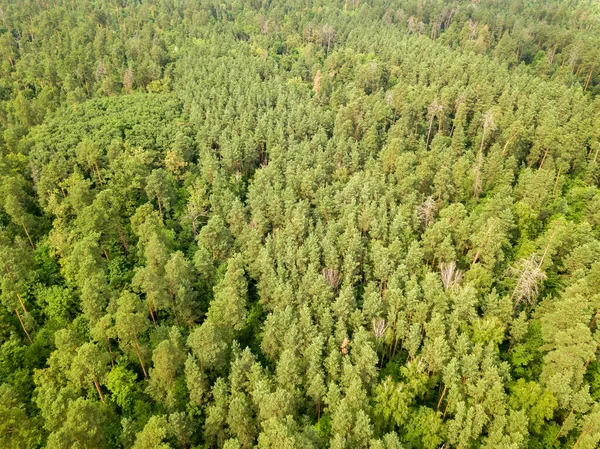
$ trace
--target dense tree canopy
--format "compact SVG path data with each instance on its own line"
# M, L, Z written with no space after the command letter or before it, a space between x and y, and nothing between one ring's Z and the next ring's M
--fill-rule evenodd
M595 1L400 0L208 1L175 0L0 0L0 343L0 440L6 448L228 448L502 449L597 448L600 443L600 11Z

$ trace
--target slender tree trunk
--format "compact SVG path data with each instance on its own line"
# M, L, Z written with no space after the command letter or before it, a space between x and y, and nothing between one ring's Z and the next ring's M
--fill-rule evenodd
M17 296L24 313L27 313L27 311L25 307L24 303L20 294L18 293L17 292Z
M97 379L94 379L94 384L99 395L101 402L104 403L105 401L102 393L101 390L99 383Z
M32 240L28 230L24 223L22 223L22 225L24 229L29 241L32 248L33 249L35 250L35 247Z
M395 357L397 349L398 338L395 338L394 344L393 346L393 350L392 357Z
M550 446L553 446L563 429L565 424L572 414L574 410L574 408L572 408L569 414L565 420L564 420L562 425L558 432L554 438Z
M483 151L483 148L485 140L485 126L482 135L482 139L480 145L480 149L479 154L480 152L480 158Z
M555 45L552 52L550 60L550 64L552 64L555 56L556 55L557 45Z
M556 179L554 186L553 192L553 196L557 195L556 194L556 190L558 185L558 183L560 177L562 166L560 166L558 171Z
M513 136L511 136L505 143L505 144L501 153L502 157L504 155L508 145L511 141L513 138Z
M25 327L21 317L17 308L15 311L19 320L20 323L25 333L31 344L33 344L33 342L30 336L30 335Z
M111 346L110 342L110 338L107 337L107 340L108 348L111 360L111 367L114 368L114 357Z
M550 237L550 238L542 256L542 258L539 263L537 267L541 267L544 261L550 246L553 240L556 233L556 230L555 230Z
M593 71L593 68L590 68L588 75L585 82L584 88L584 92L586 91L591 80Z
M98 165L97 160L94 164L96 172L99 182L102 187L103 183L103 182L100 174Z
M140 347L137 338L137 334L135 334L135 341L136 353L137 355L143 371L144 377L146 380L147 378L147 372L146 372L144 364L142 360Z
M445 385L439 400L437 406L436 410L440 410L439 409L447 391L447 386Z
M156 320L154 314L152 306L149 298L147 296L147 301L148 307L151 317L152 320L155 327L157 326Z
M433 124L434 116L432 115L429 126L428 131L427 139L426 144L426 148L430 147L429 146L430 138L430 136L432 129Z
M395 336L396 338L396 320L394 320L394 324L392 328L392 341L396 341ZM392 356L392 354L394 344L390 344L389 348L389 352L388 356L390 360Z
M594 316L590 324L590 329L592 329L596 322L597 318L600 313L600 309L599 309Z
M448 410L449 405L449 401L448 401L445 408L443 415L443 418L442 419L444 420Z
M170 297L172 310L175 318L175 320L178 326L180 326L180 322L177 315L175 304L174 296L173 291L171 286L169 286L169 295Z
M543 157L538 167L538 169L541 169L544 163L546 158L549 151L549 149L546 149L544 153Z
M162 206L160 196L157 196L157 200L159 208L159 210L161 218L163 217Z
M581 433L576 441L575 446L574 444L573 449L575 449L579 444L581 439L593 426L593 424L587 427L588 428L583 429L582 433Z

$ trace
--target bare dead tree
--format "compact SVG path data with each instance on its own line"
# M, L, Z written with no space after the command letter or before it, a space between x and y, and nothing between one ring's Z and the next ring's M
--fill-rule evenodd
M381 318L374 318L372 321L372 327L373 333L376 339L378 340L382 338L388 326L388 325L385 319Z
M124 72L123 79L123 86L125 90L126 94L131 94L134 82L134 76L133 71L131 67L130 67Z
M333 43L335 39L335 32L334 27L328 24L325 24L322 28L322 40L325 45L326 43L326 55L328 55L330 50L330 48Z
M492 111L488 110L483 116L482 120L483 122L483 129L482 138L480 146L480 153L482 153L485 139L487 133L492 132L497 129Z
M429 146L431 133L433 125L434 118L438 117L438 131L439 129L439 115L443 112L444 106L441 102L436 99L428 106L428 113L430 120L426 144L427 148Z
M388 106L392 107L394 103L394 96L392 91L390 90L388 90L385 95L385 101Z
M317 96L320 94L321 82L322 74L320 69L319 68L315 75L313 85L313 91Z
M383 16L382 21L388 26L393 24L393 19L394 13L392 9L387 9Z
M379 346L382 345L381 340L388 326L387 321L383 318L373 318L372 323L372 328L374 336L375 336L378 348L379 353ZM382 352L379 367L382 368L385 357L385 351L380 351Z
M450 289L459 284L462 279L463 275L462 271L457 268L455 260L444 264L440 264L440 274L443 286L446 290Z
M422 222L426 228L433 220L436 209L436 205L435 201L431 195L418 207L417 212L418 217Z
M346 336L340 346L340 352L345 355L349 354L348 353L348 349L350 344L350 341L347 336Z
M417 31L418 25L417 19L416 17L411 15L407 20L407 25L410 32L413 33Z
M96 80L98 81L102 79L108 74L108 70L106 68L103 60L99 60L97 65L96 70L94 75Z
M470 18L468 22L469 32L469 38L470 40L474 40L477 36L478 32L478 26L477 22L476 22L471 19Z
M536 253L528 259L523 258L519 260L515 266L509 268L509 272L514 275L518 276L516 284L510 299L514 301L514 306L513 310L517 308L520 304L524 302L532 306L537 299L539 292L539 286L547 277L541 266L543 259L539 259Z
M340 278L338 270L334 268L323 268L322 270L322 274L333 289L337 289L340 283Z

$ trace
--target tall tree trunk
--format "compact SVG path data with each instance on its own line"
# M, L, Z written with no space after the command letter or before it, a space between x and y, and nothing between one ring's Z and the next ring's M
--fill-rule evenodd
M180 326L180 322L178 318L176 310L174 297L173 290L171 286L169 286L169 295L170 297L172 310L175 318L175 320L178 326Z
M574 447L573 445L573 449L577 448L577 447L579 444L581 439L593 426L593 424L583 429L583 430L576 441Z
M99 182L102 187L103 183L103 182L100 174L98 165L97 160L94 164L96 172Z
M30 335L25 327L21 317L17 308L15 311L19 320L20 323L25 333L31 344L33 344L33 342L30 336Z
M105 401L102 393L101 390L99 383L97 379L94 379L94 384L99 395L101 402L104 403Z
M154 314L152 306L149 298L147 296L146 300L147 299L148 308L151 316L151 318L155 327L157 326L156 320Z
M24 313L27 313L27 311L25 307L24 303L20 294L18 293L17 292L17 296Z
M553 190L553 196L557 195L556 194L556 190L558 185L558 183L560 176L562 167L559 167L559 168L556 179Z
M549 151L549 149L546 149L544 153L543 157L538 167L538 169L540 169L542 168Z
M135 334L135 342L136 352L137 356L142 368L145 380L146 379L148 378L147 373L141 356L141 352L138 340L137 339L137 334Z
M29 232L27 228L23 222L22 225L24 229L29 241L32 248L33 249L35 250L35 247L32 240Z
M429 146L430 136L433 124L434 116L432 115L429 126L428 131L427 139L426 144L426 148L427 150Z
M111 367L114 368L114 357L111 346L110 342L110 338L107 337L107 341L109 353L111 360Z
M572 414L574 410L574 408L572 408L569 414L565 420L563 422L558 432L554 438L550 446L551 447L552 447L558 438L563 429L566 422L570 417Z
M160 196L157 196L157 200L159 208L159 210L161 218L163 217L162 206Z
M436 410L440 410L439 409L447 391L447 385L445 385L439 400L437 406Z
M587 75L584 87L584 92L586 91L591 80L593 71L593 67L592 69L591 67L588 73L588 77Z
M556 55L557 45L555 45L552 52L550 60L550 64L552 64L555 56Z

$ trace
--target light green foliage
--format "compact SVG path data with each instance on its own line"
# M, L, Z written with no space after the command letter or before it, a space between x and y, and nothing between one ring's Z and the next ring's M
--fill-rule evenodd
M169 449L171 446L163 441L167 438L168 428L168 423L165 416L152 416L148 422L147 422L142 431L137 434L133 449Z
M136 395L136 387L137 375L133 372L122 366L116 366L107 374L106 386L112 394L112 397L116 404L124 410L130 410Z
M103 403L104 401L101 391L100 384L103 383L108 372L109 354L93 343L85 343L77 349L77 353L71 362L71 366L68 375L72 383L80 388L85 388L86 384L94 385Z
M529 427L533 433L539 433L545 420L550 420L557 405L556 399L550 391L542 389L539 384L532 382L527 382L521 377L511 389L511 394L509 398L509 403L510 407L516 410L522 410L526 413Z
M184 343L180 333L175 327L170 332L169 339L165 340L158 344L153 352L152 360L153 364L149 372L149 382L147 391L157 402L161 402L169 409L173 409L177 404L177 392L178 382L182 381L181 375L185 360Z

